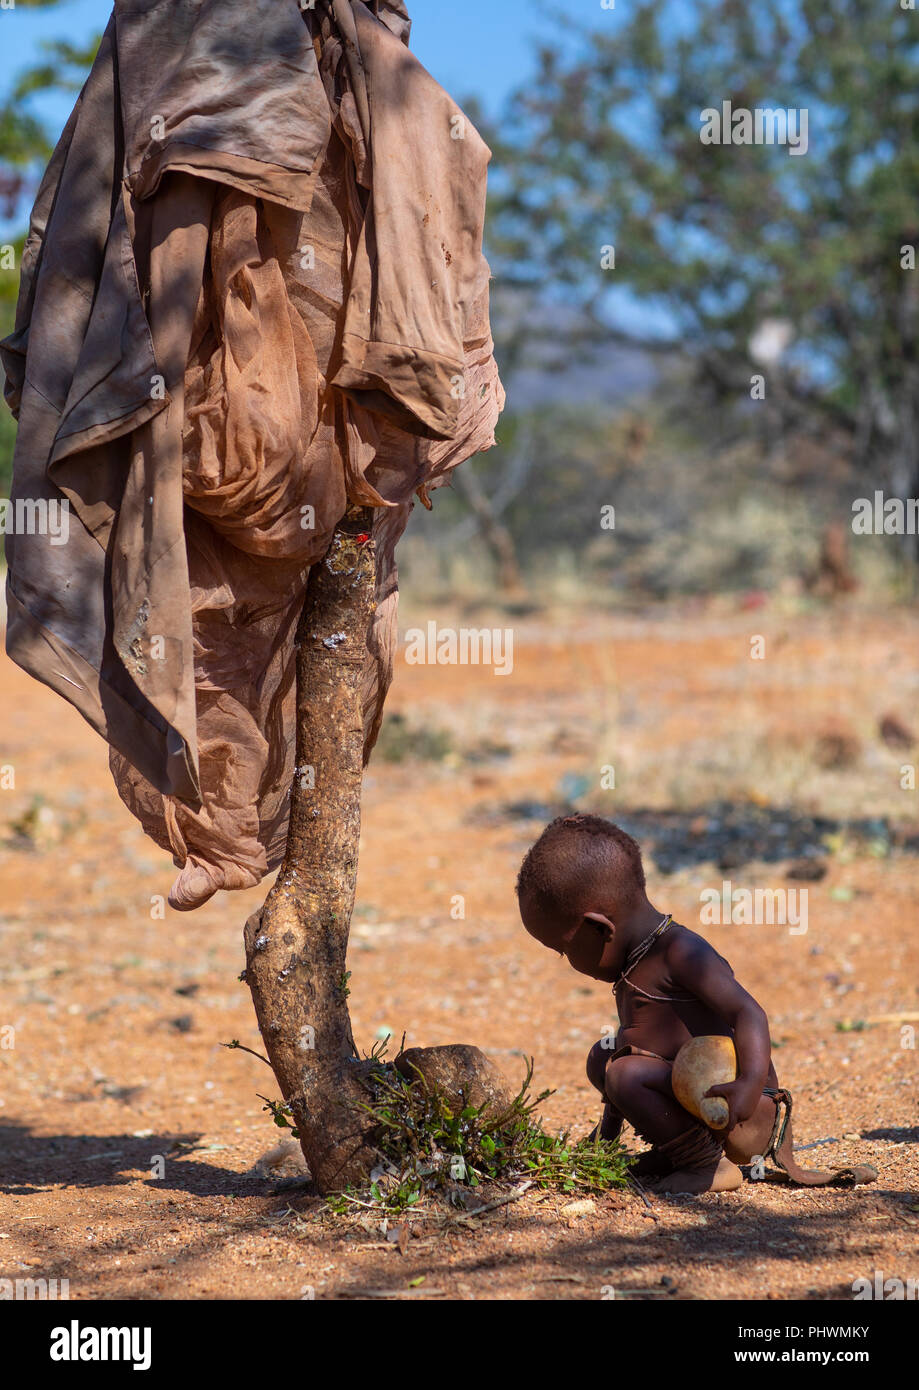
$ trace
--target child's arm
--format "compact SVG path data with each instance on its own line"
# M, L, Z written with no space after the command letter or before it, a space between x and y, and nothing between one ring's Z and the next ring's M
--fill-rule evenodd
M700 937L688 931L674 939L667 954L667 964L674 981L688 989L705 1005L724 1019L733 1031L738 1063L737 1077L734 1082L711 1087L705 1095L724 1097L729 1107L728 1130L750 1118L756 1109L768 1074L771 1058L771 1042L767 1016L755 999L739 985L727 963Z

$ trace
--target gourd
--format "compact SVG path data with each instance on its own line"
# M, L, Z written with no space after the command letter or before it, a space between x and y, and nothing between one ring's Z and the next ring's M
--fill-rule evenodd
M736 1079L737 1061L733 1040L728 1036L702 1035L690 1039L679 1050L673 1064L671 1083L674 1094L684 1108L713 1129L725 1129L729 1118L729 1107L723 1096L705 1098L705 1093L710 1087L730 1082Z

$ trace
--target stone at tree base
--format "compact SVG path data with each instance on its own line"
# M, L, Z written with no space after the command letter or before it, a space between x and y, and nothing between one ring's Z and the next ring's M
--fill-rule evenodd
M560 1217L564 1218L569 1228L579 1219L595 1214L597 1210L596 1202L588 1198L573 1201L561 1206L559 1213Z
M410 1081L416 1081L420 1075L429 1091L438 1091L453 1105L481 1107L485 1102L495 1111L507 1108L517 1094L498 1067L477 1047L463 1043L426 1048L409 1048L399 1054L394 1063L396 1070Z

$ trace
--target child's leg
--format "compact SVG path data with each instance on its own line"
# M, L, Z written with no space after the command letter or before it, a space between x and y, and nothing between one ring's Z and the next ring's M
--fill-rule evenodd
M675 1099L670 1083L671 1064L654 1057L613 1054L598 1041L587 1056L587 1076L591 1083L605 1098L604 1123L609 1115L609 1129L616 1125L616 1134L607 1134L601 1126L602 1137L616 1137L625 1117L648 1143L662 1143L684 1131L692 1120Z
M608 1100L625 1116L642 1138L652 1144L663 1144L683 1133L694 1121L677 1101L672 1091L670 1063L653 1058L627 1055L607 1062L604 1077L604 1089Z
M605 1093L605 1069L610 1057L609 1049L600 1041L594 1045L588 1055L586 1069L589 1081L603 1096L605 1102L600 1122L590 1134L589 1139L599 1138L611 1140L618 1140L625 1118L610 1102Z
M740 1185L742 1178L739 1168L725 1156L721 1140L686 1112L673 1095L670 1063L642 1056L623 1056L607 1062L604 1075L605 1093L609 1101L674 1169L656 1185L658 1190L689 1193L732 1190Z

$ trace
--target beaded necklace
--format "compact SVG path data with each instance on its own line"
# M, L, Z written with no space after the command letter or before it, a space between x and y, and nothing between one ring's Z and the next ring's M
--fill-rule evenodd
M614 990L621 984L625 984L645 998L659 1002L693 1002L696 996L662 996L651 994L628 978L631 972L648 953L672 923L672 914L668 914L658 926L631 951L627 957L625 969L613 985Z

